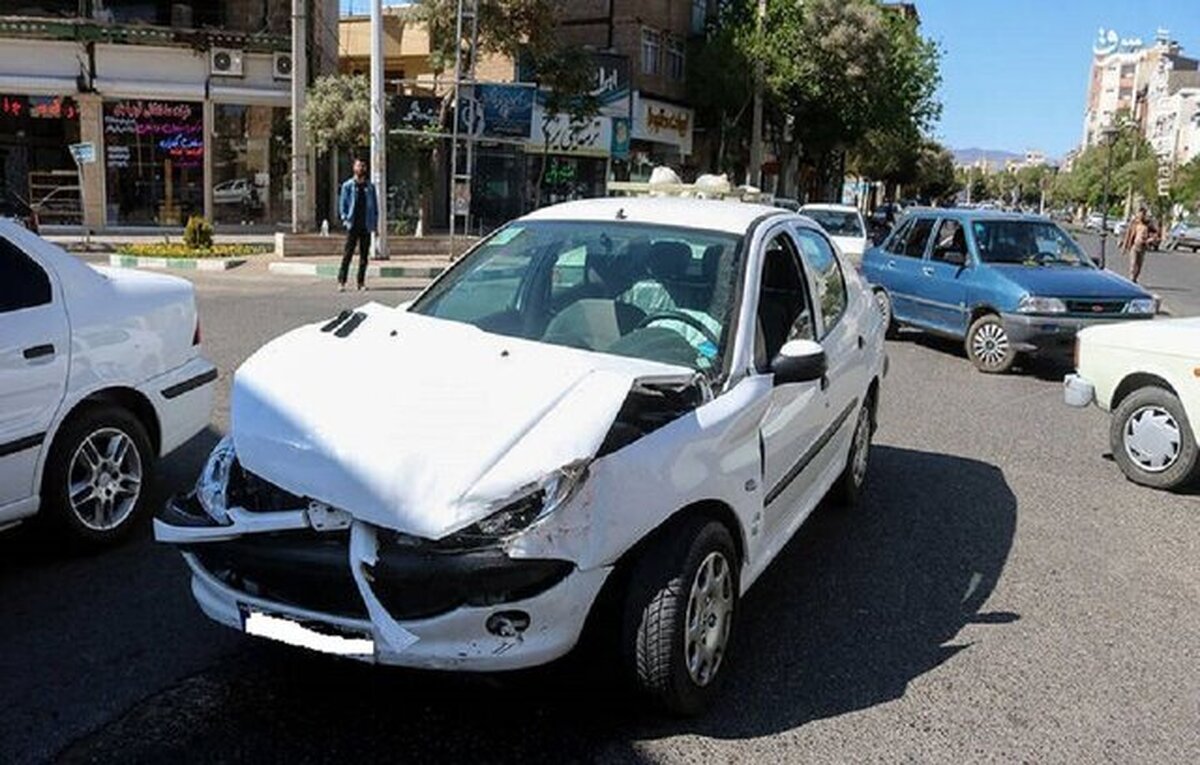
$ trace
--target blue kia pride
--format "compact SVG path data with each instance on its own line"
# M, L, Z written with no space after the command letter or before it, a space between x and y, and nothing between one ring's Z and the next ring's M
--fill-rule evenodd
M1019 354L1051 354L1070 351L1076 331L1090 324L1152 318L1157 310L1155 298L1130 281L1098 267L1063 229L1045 217L973 210L926 209L910 212L881 244L865 253L862 270L874 291L891 333L903 325L964 341L966 354L982 372L1001 373L1011 369Z

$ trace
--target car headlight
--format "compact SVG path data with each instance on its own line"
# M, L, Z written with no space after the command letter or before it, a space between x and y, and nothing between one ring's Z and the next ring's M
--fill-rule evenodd
M1129 301L1125 308L1125 312L1129 314L1152 315L1156 313L1157 309L1156 300L1152 298L1143 298Z
M197 481L195 489L196 496L201 506L208 515L220 523L228 523L227 490L231 469L236 459L236 455L232 438L226 435L213 449Z
M441 540L439 546L454 548L470 548L493 544L524 530L540 519L552 513L564 505L573 495L587 473L585 465L573 465L556 470L533 486L516 499L506 501L501 507L475 523Z
M1065 303L1057 298L1028 295L1022 298L1017 308L1018 313L1043 314L1065 313L1067 310Z

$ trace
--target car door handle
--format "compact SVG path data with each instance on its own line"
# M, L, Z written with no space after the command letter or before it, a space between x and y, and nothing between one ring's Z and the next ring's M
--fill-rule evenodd
M26 360L33 360L41 358L55 355L55 348L53 344L41 344L24 349L23 355Z
M888 269L894 269L896 266L896 262L893 260L888 260L885 266Z
M934 276L934 269L931 267L922 267L922 273L927 276Z

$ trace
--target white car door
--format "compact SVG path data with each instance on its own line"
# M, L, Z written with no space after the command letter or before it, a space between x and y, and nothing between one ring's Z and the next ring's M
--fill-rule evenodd
M0 235L0 349L0 508L27 499L36 492L33 482L35 468L49 429L63 398L68 373L69 343L69 326L62 295L53 273L7 239Z
M815 494L814 482L819 472L813 464L821 450L820 440L830 421L825 379L811 382L776 385L772 391L770 404L761 425L764 466L764 496L763 529L769 556L773 555L821 498ZM766 238L757 310L758 328L755 346L755 365L761 371L768 371L770 362L785 342L798 339L816 340L817 323L808 281L791 228L784 225Z
M863 393L867 386L868 366L864 363L866 339L861 322L862 305L852 304L845 274L830 242L822 232L797 225L795 232L802 258L817 295L819 340L825 351L828 367L826 396L831 415L828 434L829 447L814 459L813 471L818 474L845 458Z

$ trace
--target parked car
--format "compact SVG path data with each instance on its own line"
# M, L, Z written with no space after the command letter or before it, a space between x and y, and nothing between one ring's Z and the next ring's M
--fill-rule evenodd
M217 371L202 354L193 287L183 279L140 272L93 268L10 221L0 221L0 364L0 528L36 515L72 543L87 545L110 543L124 536L147 510L146 495L157 459L175 449L208 425Z
M1128 478L1137 483L1161 489L1177 489L1200 480L1200 323L1200 317L1087 328L1077 337L1076 372L1065 379L1065 399L1070 406L1085 407L1093 403L1112 414L1109 436L1113 458Z
M1099 269L1069 235L1049 219L1018 214L955 210L923 210L910 214L883 244L866 252L862 269L874 292L890 329L908 326L964 341L966 353L978 370L991 373L1006 373L1022 353L1067 353L1077 330L1091 324L1153 317L1157 309L1156 300L1138 286L1112 272Z
M1100 213L1095 212L1087 214L1084 225L1087 230L1100 231L1105 228L1105 221L1104 216ZM1108 226L1111 230L1113 226L1113 220L1109 219Z
M856 267L860 266L863 254L868 246L868 240L865 222L859 210L852 205L830 204L808 204L800 208L800 213L814 220L826 231L841 250Z
M57 186L31 205L37 214L39 222L44 225L80 225L83 220L83 211L79 185Z
M216 184L213 188L213 200L215 204L241 204L251 199L254 186L252 179L240 178Z
M1194 224L1180 223L1171 228L1163 244L1163 249L1167 251L1174 251L1184 249L1188 249L1194 252L1200 251L1200 225Z
M674 198L614 198L571 202L538 210L487 237L408 306L369 304L288 333L258 351L237 371L232 392L232 432L213 452L193 493L173 499L155 521L157 539L178 545L192 571L192 592L211 619L247 633L385 664L465 670L500 670L544 664L572 650L586 624L610 623L627 673L651 697L675 713L700 712L722 676L742 596L828 491L852 503L863 489L884 361L882 323L866 286L817 225L793 213L757 204Z

